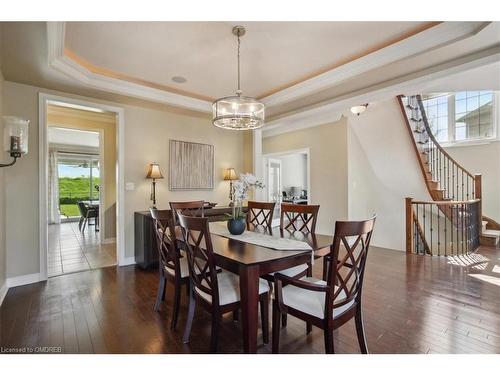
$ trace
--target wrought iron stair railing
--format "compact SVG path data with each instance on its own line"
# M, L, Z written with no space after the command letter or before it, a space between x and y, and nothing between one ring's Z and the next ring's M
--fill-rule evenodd
M465 169L448 154L435 138L426 115L424 104L420 95L414 96L399 96L398 101L411 137L425 183L432 201L414 201L408 197L406 201L406 249L408 253L438 255L459 255L475 251L479 245L482 222L481 197L481 175L474 175Z
M479 209L481 201L477 199L466 201L415 201L410 198L406 198L406 249L407 253L451 256L464 255L474 251L479 247L482 222ZM452 217L451 219L443 212L449 212Z

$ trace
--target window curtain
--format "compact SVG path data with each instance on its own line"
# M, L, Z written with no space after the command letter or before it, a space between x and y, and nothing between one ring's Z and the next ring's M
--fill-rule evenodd
M48 178L48 218L49 224L57 224L61 222L60 216L59 205L59 192L58 159L58 152L51 150L49 153Z

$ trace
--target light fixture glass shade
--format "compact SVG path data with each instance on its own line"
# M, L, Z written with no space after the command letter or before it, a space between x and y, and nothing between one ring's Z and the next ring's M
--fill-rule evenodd
M364 112L366 109L368 105L369 104L363 104L365 105L354 106L350 109L352 113L358 115Z
M219 99L213 103L213 124L219 128L235 130L248 130L257 129L263 126L265 118L265 108L264 104L251 97L240 96L236 95Z
M163 177L160 170L159 165L156 163L151 163L147 174L146 178L153 179L162 179Z
M237 180L238 178L234 168L229 168L224 171L224 180L230 180L228 181Z
M3 116L4 128L4 150L9 153L13 157L20 157L23 155L28 153L28 144L29 120L25 120L17 117L9 116Z

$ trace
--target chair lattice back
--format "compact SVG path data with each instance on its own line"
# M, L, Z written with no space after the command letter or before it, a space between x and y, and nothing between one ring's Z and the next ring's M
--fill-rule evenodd
M348 303L354 299L360 301L365 267L369 246L373 231L375 220L375 216L365 221L336 221L335 228L334 242L332 246L331 259L327 280L328 284L337 286L332 299L333 309Z
M178 214L179 220L179 224L181 228L187 252L188 264L190 276L194 288L202 292L210 295L212 299L212 303L219 303L217 275L215 261L213 254L213 250L207 218L203 218L186 216L182 214Z
M320 205L303 205L283 203L281 205L280 230L286 230L290 232L301 232L306 234L310 233L314 235L316 226L317 218Z
M154 228L157 240L157 244L160 264L163 270L170 269L174 271L176 276L180 274L180 252L176 245L175 237L175 232L172 219L172 215L170 210L158 210L154 208L150 208L150 212L152 216L154 224Z
M273 212L275 207L275 202L262 202L248 201L248 210L246 219L247 223L247 228L249 229L251 225L258 227L264 227L266 230L271 231L272 227Z
M178 214L180 213L186 216L197 217L204 217L204 209L205 201L187 201L185 202L170 202L170 206L171 208L175 226L179 225Z

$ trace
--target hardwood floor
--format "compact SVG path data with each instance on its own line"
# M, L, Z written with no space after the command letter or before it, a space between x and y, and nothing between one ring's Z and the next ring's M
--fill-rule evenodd
M208 351L210 333L209 314L197 308L190 345L182 345L182 331L185 320L187 298L183 294L178 331L172 332L169 328L172 288L167 286L167 302L159 313L153 312L158 280L157 271L145 272L131 266L120 268L113 267L54 277L47 282L10 289L0 310L0 346L4 353L6 348L60 347L63 353L204 353ZM411 255L372 247L368 256L363 297L365 325L369 352L374 353L500 353L500 250L483 247L474 255L454 259ZM289 316L287 327L281 331L281 353L324 353L322 332L314 327L311 334L306 336L304 323ZM225 317L221 329L219 351L223 353L242 353L241 330L230 314ZM351 321L334 333L335 348L338 353L359 353L354 325ZM259 353L271 353L271 344L264 346L259 332ZM315 261L314 271L316 276L321 276L321 261Z

